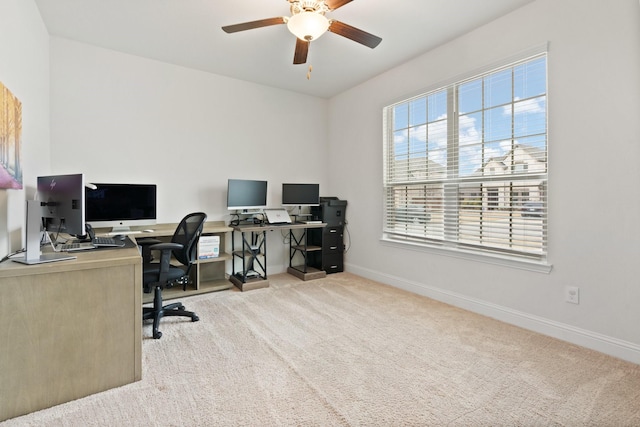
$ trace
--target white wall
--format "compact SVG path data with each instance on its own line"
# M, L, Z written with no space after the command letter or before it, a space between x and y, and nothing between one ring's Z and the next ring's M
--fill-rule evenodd
M329 131L332 188L347 201L351 246L346 258L347 270L606 352L640 363L640 206L640 119L640 6L636 0L604 2L597 0L540 0L381 75L330 100ZM466 73L549 41L549 247L550 275L382 245L380 240L382 225L382 107L452 77ZM563 294L567 285L580 286L580 305L565 303Z
M23 190L10 190L0 189L0 256L19 249L23 246L23 228L25 213L25 200L35 195L35 183L37 175L49 173L49 37L34 1L14 0L1 0L0 5L0 81L22 102L22 152Z
M323 190L327 188L327 100L245 82L112 51L60 38L52 38L51 47L51 135L52 141L51 168L56 173L84 172L89 182L115 182L156 183L158 187L158 222L177 222L188 212L201 210L207 213L209 220L230 220L226 206L226 187L228 178L269 180L269 205L279 207L281 203L281 183L286 182L318 182ZM272 273L282 271L288 263L288 251L279 232L270 232L269 265Z

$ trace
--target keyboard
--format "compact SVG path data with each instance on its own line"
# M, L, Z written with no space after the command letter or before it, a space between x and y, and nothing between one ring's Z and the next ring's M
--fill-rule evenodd
M125 242L119 239L115 239L107 237L96 237L90 242L81 242L60 244L56 245L55 251L68 252L87 250L94 249L100 247L125 247Z
M125 246L125 242L123 240L111 238L109 237L96 237L92 240L91 244L92 244L96 247L121 247Z
M95 249L95 245L90 242L84 242L82 243L72 243L60 244L56 245L56 251L60 251L69 252L86 250Z

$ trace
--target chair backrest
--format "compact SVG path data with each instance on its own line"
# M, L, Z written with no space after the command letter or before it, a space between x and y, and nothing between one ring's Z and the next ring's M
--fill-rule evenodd
M195 261L197 253L197 243L207 217L206 213L200 212L195 212L187 215L183 218L177 227L171 241L183 245L182 250L173 250L173 256L181 263L185 265L190 265Z

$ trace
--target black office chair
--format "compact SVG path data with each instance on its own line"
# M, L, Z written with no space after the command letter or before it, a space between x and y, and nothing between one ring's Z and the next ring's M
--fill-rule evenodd
M142 239L137 242L142 249L143 267L143 286L146 293L154 292L153 307L143 307L143 320L153 319L153 338L158 339L163 335L158 329L160 319L165 316L181 316L190 317L193 322L198 321L198 317L194 312L186 311L184 305L178 302L163 306L162 289L181 285L185 291L189 280L189 273L197 255L197 244L207 217L206 213L198 212L188 214L180 222L172 238L170 243L152 239ZM159 262L153 262L152 251L160 251L160 257ZM182 265L171 265L171 256Z

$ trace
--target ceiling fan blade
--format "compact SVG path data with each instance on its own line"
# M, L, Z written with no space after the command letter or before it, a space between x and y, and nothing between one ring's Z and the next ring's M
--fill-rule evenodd
M373 49L383 40L381 38L339 21L333 20L328 29L329 31L357 42Z
M351 2L353 0L325 0L325 3L330 10L334 10L337 9L342 6Z
M221 29L227 33L231 33L253 29L258 28L275 25L284 24L286 20L282 17L278 17L274 18L270 18L237 24L225 26Z
M296 38L296 43L293 64L302 64L306 63L310 42L302 39Z

